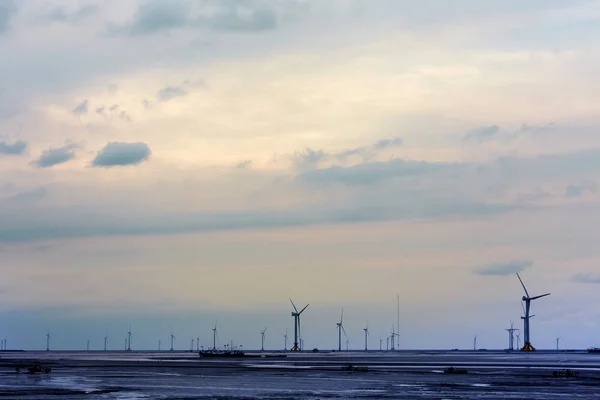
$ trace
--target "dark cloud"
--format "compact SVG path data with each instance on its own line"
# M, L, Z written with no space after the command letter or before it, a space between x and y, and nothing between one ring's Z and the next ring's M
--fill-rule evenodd
M98 152L91 166L98 167L123 166L128 165L136 165L148 159L151 153L151 151L147 144L138 142L139 143L133 143L111 142Z
M571 184L565 187L564 197L579 197L587 192L592 193L596 193L598 187L597 183L590 181L586 182L575 184Z
M261 2L249 0L244 2L232 0L207 1L200 3L196 3L180 0L172 0L168 2L157 0L148 0L141 4L129 24L119 26L114 24L108 26L108 33L112 35L126 34L133 36L144 36L183 28L200 29L206 29L218 31L233 31L256 32L275 29L277 25L277 16L272 6Z
M488 275L501 276L512 275L516 273L521 272L533 265L532 261L526 260L513 260L511 261L495 263L487 265L482 266L474 270L474 273L480 275Z
M27 147L27 142L23 141L15 141L17 142L10 143L4 142L0 142L0 154L9 155L19 155L24 153Z
M12 18L17 11L16 3L12 0L2 0L0 3L0 36L8 30L10 26L10 22Z
M573 276L572 279L573 282L583 283L587 283L600 284L600 274L596 273L581 273Z
M251 168L253 164L252 160L246 160L236 165L236 168L239 169L246 169Z
M87 114L88 110L88 100L86 99L77 105L72 111L72 113L76 115L76 116L83 115Z
M495 125L490 125L490 126L478 128L471 131L466 134L464 138L465 141L470 141L483 142L492 139L496 137L500 130L499 126Z
M181 87L169 86L160 90L157 95L158 99L162 101L168 101L172 99L177 97L181 97L186 96L188 92L184 89Z
M56 7L51 10L47 16L50 21L57 22L64 22L71 23L78 22L87 18L93 15L99 11L99 7L95 5L89 4L76 9L72 11L67 11L63 6Z
M75 158L74 150L79 147L74 144L70 144L62 147L50 149L43 152L41 156L35 161L35 165L39 168L46 168L50 167L67 162Z

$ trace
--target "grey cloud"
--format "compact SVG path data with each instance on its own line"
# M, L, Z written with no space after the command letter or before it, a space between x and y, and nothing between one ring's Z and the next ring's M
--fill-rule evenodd
M236 165L236 168L239 169L247 169L251 167L252 167L253 164L252 160L246 160Z
M95 109L95 112L101 115L106 118L113 117L119 118L129 122L133 121L132 120L129 114L124 110L120 110L120 105L115 104L107 108L107 107L103 105Z
M1 200L2 203L7 204L23 205L38 201L42 199L47 196L48 190L44 187L39 187L34 189L23 191L12 195L2 199Z
M100 10L97 5L89 4L76 9L72 11L68 11L63 7L59 6L51 10L47 17L50 21L59 22L66 22L70 23L74 22L78 22L91 16Z
M347 185L367 185L376 183L383 180L398 177L403 177L418 176L440 172L449 172L458 168L464 168L465 165L454 163L432 163L420 161L407 161L400 159L395 159L385 162L371 162L347 167L337 166L306 171L300 174L296 178L297 182L314 185L333 184L337 183Z
M481 142L489 140L493 138L498 134L500 130L499 126L495 125L491 125L489 126L480 128L473 130L469 132L465 135L464 140L468 141L472 141Z
M590 181L584 182L576 184L572 184L568 185L565 189L564 196L567 197L578 197L588 192L592 193L596 193L598 187L597 183Z
M296 168L300 169L311 168L316 166L320 162L325 160L329 158L330 156L322 150L316 150L308 148L302 151L296 151L293 155L293 162Z
M532 261L526 260L511 260L511 261L495 263L487 265L482 266L474 270L474 273L480 275L490 275L501 276L512 275L516 273L521 272L533 265Z
M403 145L403 141L401 138L397 137L398 138L388 139L384 139L380 140L372 146L376 149L384 149L402 146Z
M148 159L151 153L151 151L147 144L138 142L139 143L133 143L111 142L98 152L95 158L92 162L92 166L97 167L123 166L128 165L136 165Z
M328 153L322 150L318 150L307 148L301 151L296 151L292 156L292 161L295 167L299 169L311 169L316 167L319 162L335 159L342 162L346 162L349 157L354 156L358 156L362 157L363 161L369 160L376 156L380 151L388 149L403 146L403 141L400 137L389 139L381 139L371 145L365 146L361 146L349 149L336 153Z
M133 36L142 36L184 28L207 29L218 31L243 31L248 32L270 30L277 26L277 16L273 7L265 3L254 1L239 2L235 0L205 1L201 3L195 3L179 0L174 0L167 2L156 0L148 0L140 5L129 24L119 26L114 24L108 26L108 33L112 35L127 34Z
M0 35L4 33L8 30L10 26L10 22L12 18L17 11L16 3L11 0L3 0L0 4Z
M27 142L20 140L12 143L0 142L0 154L9 155L19 155L24 153L27 147Z
M75 154L74 151L78 146L74 144L70 144L65 146L57 148L50 149L43 152L41 156L35 161L35 165L39 168L46 168L50 167L67 162L75 158Z
M582 283L587 283L600 284L600 274L596 273L581 273L573 276L572 279L573 282Z
M168 101L172 99L177 97L181 97L186 96L188 92L181 87L169 86L160 90L157 95L158 99L162 101Z
M76 115L76 116L83 115L87 114L88 110L88 100L86 99L77 105L72 111L72 113Z
M10 242L31 241L55 238L105 236L140 234L165 234L195 232L309 226L380 221L407 220L418 218L445 217L469 215L473 216L505 213L515 209L510 205L464 202L433 202L423 201L419 208L408 202L401 202L392 206L320 207L282 211L261 211L198 213L177 213L167 214L160 212L142 213L135 209L121 210L122 214L96 212L91 209L71 208L62 210L54 209L52 213L46 213L42 216L32 214L0 212L0 220L4 221L0 226L0 241Z

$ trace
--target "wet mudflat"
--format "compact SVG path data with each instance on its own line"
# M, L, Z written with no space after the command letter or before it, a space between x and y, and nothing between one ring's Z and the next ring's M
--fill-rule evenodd
M10 355L13 360L40 360L53 368L50 374L16 374L10 366L10 360L3 356L0 368L0 398L31 399L314 399L585 399L600 399L600 356L585 354L544 354L526 355L497 353L483 354L452 353L346 354L296 355L285 358L262 358L235 360L199 360L195 354L170 354L158 356L150 353L113 354L57 353L33 354ZM580 371L579 378L553 378L552 371L566 368ZM450 365L466 367L470 373L462 375L443 374L443 368ZM347 363L368 366L369 372L342 371L341 366Z

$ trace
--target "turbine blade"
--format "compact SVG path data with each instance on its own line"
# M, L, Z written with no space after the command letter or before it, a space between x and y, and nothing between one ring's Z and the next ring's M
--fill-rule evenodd
M308 304L298 313L300 314L310 305Z
M343 323L343 313L344 309L342 307L341 313L340 324Z
M526 311L522 300L521 303L523 311L523 314L525 317Z
M533 300L548 296L550 295L550 293L546 293L546 294L541 295L533 297L533 298L530 299Z
M516 273L519 280L525 292L527 297L530 297L528 292L523 282L518 273Z
M344 332L344 336L347 340L348 338L346 332L342 324L341 326L343 334Z
M291 298L289 299L296 313L298 313L298 311L295 305L291 299Z

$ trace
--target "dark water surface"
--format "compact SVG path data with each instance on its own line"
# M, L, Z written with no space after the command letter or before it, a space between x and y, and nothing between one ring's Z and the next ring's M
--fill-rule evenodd
M28 352L22 353L3 354L0 363L0 399L207 399L522 399L600 399L600 355L581 353L546 353L528 354L496 352L477 353L465 352L340 353L295 355L284 358L258 358L235 360L199 360L196 354L142 353L112 353ZM36 361L53 366L50 374L14 373L15 361L26 363ZM579 378L554 378L552 372L567 368L579 370ZM369 372L350 372L341 370L341 366L348 363L369 366ZM443 369L450 365L468 369L469 373L464 375L443 374Z

